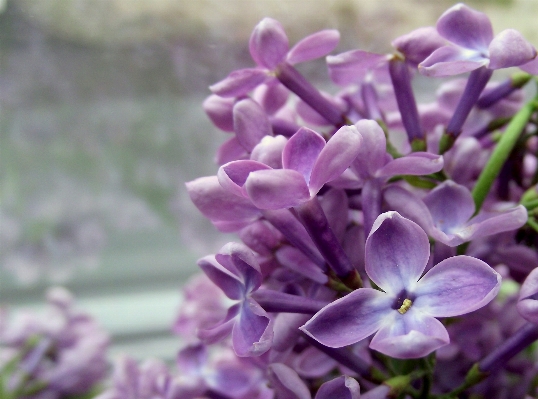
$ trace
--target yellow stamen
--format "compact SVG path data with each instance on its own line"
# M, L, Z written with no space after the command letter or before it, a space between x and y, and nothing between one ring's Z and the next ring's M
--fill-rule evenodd
M402 304L398 311L400 314L404 314L409 310L412 305L412 301L409 299L405 299Z

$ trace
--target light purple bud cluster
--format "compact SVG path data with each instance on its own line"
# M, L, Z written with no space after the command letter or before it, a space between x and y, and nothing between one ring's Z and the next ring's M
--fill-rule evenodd
M500 392L533 395L537 353L524 350L536 339L538 318L538 258L536 140L537 128L531 124L537 105L526 105L521 89L535 72L536 49L516 31L509 29L495 36L488 16L460 3L442 14L435 27L420 28L393 41L394 54L378 54L357 49L326 57L330 79L342 88L334 95L320 91L293 66L326 55L337 47L339 35L334 30L312 34L291 48L282 24L267 17L253 31L248 48L257 67L235 71L213 86L203 108L216 126L232 136L218 149L218 173L186 183L193 204L222 232L237 232L242 243L229 243L214 255L204 257L197 263L215 287L196 293L202 276L185 287L187 308L197 312L181 310L175 331L190 343L233 353L238 364L249 364L267 390L256 391L259 398L359 398L412 397L429 398L443 393L452 398L465 391L486 398L506 397ZM417 72L426 76L450 76L470 72L469 77L441 83L433 103L417 103L411 82ZM524 72L505 82L489 82L496 69L520 66ZM512 127L524 107L532 107L519 127ZM230 392L220 396L206 389L206 397L243 398ZM515 372L515 383L505 375ZM217 301L215 286L223 293ZM480 382L495 372L497 377Z

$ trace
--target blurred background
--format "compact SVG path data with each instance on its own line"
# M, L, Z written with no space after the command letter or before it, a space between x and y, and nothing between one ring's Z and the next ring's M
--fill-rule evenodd
M358 48L379 52L390 51L390 40L417 27L431 25L453 2L425 0L113 0L0 0L0 306L40 308L46 287L61 283L74 293L81 308L91 311L114 336L112 355L125 351L136 357L158 356L172 360L180 343L168 333L181 300L180 288L197 269L195 259L217 250L232 237L217 232L191 204L183 184L195 178L217 173L212 154L227 137L213 128L200 106L209 91L206 87L225 77L231 70L253 65L248 52L248 37L258 20L268 15L283 22L292 44L307 34L326 28L339 28L343 38L336 52ZM538 46L538 0L475 0L466 3L490 15L496 33L506 28L516 28ZM320 85L328 82L322 61L300 66L301 71Z

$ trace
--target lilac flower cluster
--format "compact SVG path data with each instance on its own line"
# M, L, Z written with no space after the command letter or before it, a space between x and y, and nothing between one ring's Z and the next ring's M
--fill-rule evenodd
M218 173L186 183L195 206L222 232L237 232L243 243L227 243L217 254L204 257L198 263L204 273L187 286L186 304L179 316L174 330L190 344L210 350L233 350L239 374L256 371L257 377L244 380L250 398L428 398L433 397L454 398L463 393L486 398L537 396L537 354L530 346L538 338L537 227L538 192L536 99L526 102L521 88L538 73L535 48L512 28L494 36L488 16L461 3L444 12L434 27L420 28L393 41L394 54L378 54L356 49L332 56L340 35L332 29L314 33L291 47L281 23L266 17L254 29L248 46L256 67L237 70L209 88L214 92L203 104L211 121L230 136L217 152ZM331 80L342 88L331 94L319 90L295 68L297 64L325 56ZM417 73L433 78L467 73L467 77L441 83L434 103L418 104L411 83ZM198 373L203 397L244 398L209 384L209 374ZM521 67L505 82L489 82L495 69Z
M202 272L184 287L184 302L172 329L184 342L173 368L156 359L139 363L128 356L118 359L107 388L98 393L97 399L359 399L538 398L538 137L538 96L527 102L521 89L538 75L537 50L512 28L495 35L487 16L460 3L445 12L434 27L421 28L394 40L392 55L355 50L328 56L338 45L339 33L333 29L314 33L291 47L281 23L266 17L254 29L248 46L256 67L236 70L214 85L203 107L214 124L230 136L217 152L218 173L186 183L193 204L221 231L237 233L241 241L228 243L217 253L198 260ZM102 377L104 336L83 317L73 315L67 300L57 293L52 301L64 317L59 331L29 326L13 333L0 312L1 371L0 394L9 399L91 396L90 390ZM333 93L320 92L295 66L325 56L331 80L340 88ZM431 78L467 74L439 85L434 103L417 103L411 82L417 73ZM506 81L490 82L495 70L512 67L520 68Z

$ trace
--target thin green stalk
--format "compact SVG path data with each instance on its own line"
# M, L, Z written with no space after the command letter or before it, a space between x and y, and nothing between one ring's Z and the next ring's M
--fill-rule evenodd
M478 213L494 181L497 177L502 167L515 145L519 137L532 115L538 108L538 93L535 98L523 106L513 118L509 124L494 150L486 165L482 171L475 186L474 187L472 193L476 208L474 214Z

